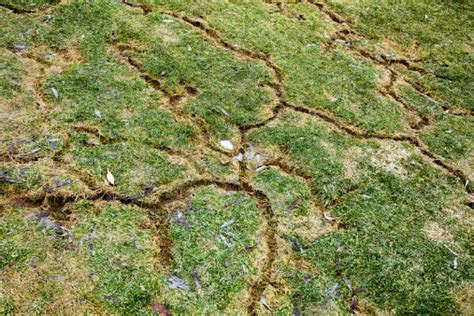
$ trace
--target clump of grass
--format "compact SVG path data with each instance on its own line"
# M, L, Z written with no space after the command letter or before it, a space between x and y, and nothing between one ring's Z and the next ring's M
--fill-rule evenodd
M3 312L38 313L54 312L59 309L69 311L77 310L84 311L147 312L151 299L159 293L159 278L152 272L155 253L156 249L150 231L144 231L140 227L147 218L138 208L107 207L96 214L92 209L92 205L84 203L73 210L80 212L80 216L70 228L71 241L67 240L34 218L25 219L25 215L29 214L31 210L9 209L7 218L0 221L0 233L2 240L0 249L2 256L1 264L2 274L9 277L2 288L0 303ZM54 217L49 216L49 220L56 221Z
M271 207L278 216L285 216L292 212L301 213L305 214L305 210L311 202L311 193L309 190L308 186L303 180L284 175L273 170L265 170L255 175L255 180L257 184L268 196L274 203Z
M199 311L205 311L210 313L221 312L235 312L245 310L246 301L238 301L239 296L245 299L245 293L249 287L251 280L255 278L258 270L254 263L256 254L249 249L258 246L257 233L260 233L262 223L261 216L253 200L241 194L225 194L211 187L196 192L188 209L181 209L173 210L172 215L175 219L171 221L171 240L173 244L173 265L170 271L170 276L181 278L185 283L187 288L165 289L161 296L176 313L191 313ZM165 284L171 284L170 280L165 277ZM177 221L176 216L182 216L181 220Z
M322 292L332 292L335 299L348 309L352 302L368 299L382 309L400 312L415 311L421 313L434 311L453 312L457 311L448 292L461 280L467 280L470 274L467 262L460 266L455 262L470 260L464 255L456 256L449 250L451 246L457 249L467 249L468 243L466 236L460 235L454 245L448 246L429 240L422 230L427 220L443 218L440 197L459 194L451 186L451 181L439 175L430 174L429 168L419 161L415 160L411 164L411 172L416 173L416 177L405 180L383 171L371 171L363 184L363 188L350 195L332 209L331 214L345 223L346 229L318 237L313 242L303 242L306 256L325 277L330 279L325 288L308 289L298 281L293 282L297 285L295 290L302 295L302 304L326 304L327 297L316 296ZM315 286L321 283L315 280Z
M131 312L142 313L149 311L149 305L152 299L157 296L160 291L160 283L159 276L154 271L154 263L157 250L150 230L143 230L142 227L147 220L147 215L138 208L108 207L96 216L86 217L74 227L73 234L75 233L79 236L90 236L95 231L94 239L90 240L90 244L84 243L80 251L88 260L87 266L95 286L87 298L101 304L107 310L119 313L127 313Z
M104 182L108 170L115 176L115 185L119 191L128 194L142 192L144 187L152 185L154 186L166 184L182 176L185 171L186 167L177 163L172 163L168 158L166 153L142 145L124 142L112 145L101 145L90 148L82 147L80 141L74 148L72 152L75 163L80 169L91 173L95 178L97 182ZM88 135L80 135L84 138Z
M126 25L117 35L117 41L128 41L132 32L135 36L133 44L137 45L137 39L141 46L149 47L148 51L140 53L129 52L141 61L144 71L154 77L164 81L164 88L171 92L184 92L180 86L184 84L199 89L199 94L195 99L184 105L184 112L201 117L209 124L213 132L220 137L229 136L231 131L229 124L243 125L255 122L263 118L265 107L271 103L268 91L259 85L270 80L268 73L256 62L237 59L230 53L221 48L216 48L213 44L203 40L202 35L183 22L162 14L148 14L145 20L141 15L132 18L138 20L132 26ZM152 36L143 36L150 33Z
M57 2L57 0L27 0L23 1L5 0L1 0L0 5L19 10L32 11L45 8L52 4L58 3Z
M423 138L427 144L433 151L446 158L453 161L457 161L472 156L474 145L474 132L471 127L473 126L474 120L472 116L455 117L450 115L447 115L438 121L434 129L423 133Z
M304 21L273 13L275 8L259 1L250 3L235 3L223 5L211 3L201 8L206 13L206 18L212 27L216 28L227 41L255 50L270 53L272 59L284 72L283 86L285 94L290 102L331 111L343 120L357 125L369 132L378 131L395 132L405 130L404 115L397 104L380 97L376 91L382 75L373 64L361 58L356 58L346 51L337 50L326 55L322 54L324 48L325 32L332 28L324 19L320 12L307 3L294 5L291 10L302 13L308 18ZM193 12L194 8L186 8L186 12ZM178 2L184 10L184 2ZM174 3L169 7L174 7L178 5Z
M299 126L290 123L294 118L290 114L275 126L253 133L251 138L254 142L275 145L288 154L291 162L314 176L314 185L323 197L326 191L322 185L339 185L339 197L333 196L337 202L330 210L329 216L334 218L343 225L344 229L312 237L302 231L294 230L289 233L300 243L292 247L294 254L311 262L320 275L314 278L308 270L294 271L291 265L282 261L283 275L293 294L299 297L298 303L305 310L338 308L349 309L351 304L360 304L367 299L379 308L402 312L414 310L421 312L440 310L447 312L456 312L449 293L455 284L469 277L467 266L453 268L454 255L444 245L428 239L423 230L426 222L443 218L444 214L442 207L444 199L459 196L461 189L454 179L445 177L432 169L422 160L414 155L409 146L405 147L406 153L400 156L390 153L395 147L384 144L364 144L329 132L324 125L311 120L305 121L298 120ZM272 202L281 198L273 192L281 186L268 171L257 176L257 183L267 189ZM351 148L359 148L358 153L358 162L349 169L342 154ZM357 189L351 193L344 193L344 175L351 169L351 180ZM466 234L460 233L454 246L458 250L467 248ZM450 223L451 232L463 230L459 224ZM294 221L292 217L282 218L281 223ZM282 189L287 194L292 192L288 189ZM306 161L301 166L296 163ZM463 201L455 200L457 205ZM330 173L332 178L325 179ZM279 208L275 203L277 214Z
M336 198L349 188L356 184L355 179L347 178L345 176L346 169L341 155L344 149L354 144L354 140L333 134L328 134L324 126L320 126L313 121L300 117L300 126L296 126L291 122L284 122L278 126L270 127L266 127L252 133L250 137L253 142L276 145L284 152L288 152L290 160L296 166L304 170L311 175L314 180L312 184L321 194L318 198L328 200ZM329 143L334 146L325 146Z
M368 35L379 49L388 55L397 55L399 48L407 51L401 53L410 59L420 59L429 74L419 78L431 93L439 97L453 108L460 107L472 109L472 88L469 88L472 81L472 68L469 55L472 39L469 34L473 26L472 19L473 12L472 3L463 1L449 2L425 1L414 4L406 2L392 3L388 1L362 1L358 2L346 1L328 1L333 9L351 18L353 26L363 33ZM397 44L387 47L380 45L383 41ZM446 27L451 27L449 32L445 32ZM414 73L409 73L414 77L419 77Z

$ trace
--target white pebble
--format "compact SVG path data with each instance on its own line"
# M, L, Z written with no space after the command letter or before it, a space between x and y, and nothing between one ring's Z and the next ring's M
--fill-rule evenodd
M235 157L236 160L241 162L242 160L243 162L243 155L244 154L240 153Z
M224 149L229 150L233 150L234 148L234 147L231 141L227 140L224 140L220 141L220 144Z

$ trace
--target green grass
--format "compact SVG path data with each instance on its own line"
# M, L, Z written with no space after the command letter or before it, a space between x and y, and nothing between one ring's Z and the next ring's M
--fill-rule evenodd
M162 295L162 299L166 302L178 313L190 313L203 312L207 313L228 312L238 312L245 308L239 298L243 296L250 280L255 277L259 268L253 265L258 250L249 251L248 248L258 246L257 234L261 234L261 221L259 212L253 200L239 194L225 194L214 189L205 189L199 190L187 209L175 209L171 215L176 217L180 213L185 221L172 220L170 237L173 242L173 263L165 280L170 276L181 277L190 289L166 289ZM201 290L196 282L200 282ZM187 304L183 305L184 300Z
M437 1L422 1L414 5L408 2L378 1L360 1L356 3L351 1L328 1L334 9L351 18L357 28L375 41L386 39L392 41L397 45L406 48L407 52L403 52L399 55L415 59L421 58L425 69L433 74L424 77L421 82L429 88L435 94L454 107L463 107L472 109L472 52L470 48L472 44L472 38L469 33L473 26L473 5L468 1L441 2ZM398 54L390 46L385 53ZM450 26L450 32L446 33L443 30Z
M263 142L269 145L275 145L282 151L288 153L291 163L296 167L302 169L311 175L312 181L312 185L322 194L318 197L324 200L335 199L348 189L357 183L356 177L347 177L347 171L342 160L345 150L349 149L353 144L353 140L336 135L328 134L324 127L314 124L314 121L305 121L304 117L297 116L294 118L289 117L288 121L284 121L281 125L263 128L251 134L251 140L255 142ZM357 157L350 157L356 160Z
M120 139L129 139L158 146L179 147L187 144L194 134L193 129L188 125L176 122L169 112L159 107L160 97L156 92L147 90L146 84L135 75L118 64L109 62L100 62L98 63L84 64L80 69L72 69L65 75L60 75L49 78L45 85L45 93L51 99L55 98L49 90L54 87L59 93L59 100L55 101L62 105L56 114L58 124L68 123L72 124L85 123L89 126L98 128L104 136L111 140Z
M9 6L20 10L33 11L35 10L47 8L49 5L54 4L58 1L54 0L24 0L20 1L8 0L1 0L0 4Z
M116 1L0 1L0 261L0 314L155 314L166 309L175 314L293 314L400 314L469 315L472 310L472 193L474 145L472 53L473 7L468 1L324 1L323 11L309 1L279 6L261 1L145 1L145 10ZM203 30L175 16L183 15L204 22L220 40L210 40ZM398 74L389 92L405 105L384 94L390 69ZM328 49L328 43L342 27L353 31ZM379 57L405 59L411 66L374 61ZM427 119L428 125L420 129L409 127L416 115ZM230 140L235 148L227 153L220 141ZM238 47L254 52L259 58L240 53ZM107 181L108 170L114 175L114 185ZM400 140L399 134L409 135L411 142ZM274 68L281 69L281 80L275 77ZM348 23L336 23L335 13ZM43 220L31 215L43 213Z
M212 27L217 28L228 41L254 50L271 53L273 59L284 72L285 76L283 83L288 100L294 103L301 104L320 109L327 109L334 113L344 121L353 123L368 131L398 131L404 129L403 114L393 102L381 99L375 90L380 74L373 64L338 51L334 51L327 55L322 55L324 36L328 26L322 19L321 14L313 9L309 4L298 4L294 6L294 12L302 12L307 17L306 21L293 20L272 12L275 8L257 1L238 4L234 3L223 5L216 1L201 10L207 13L206 18ZM185 9L184 1L180 9Z
M472 128L473 120L472 116L460 117L447 116L440 120L434 130L426 133L422 136L426 139L427 144L436 152L448 159L455 161L464 158L469 158L472 151L472 141L474 134ZM454 138L451 134L457 135Z
M138 145L134 145L127 143L121 143L113 145L95 146L91 148L84 148L83 144L79 142L77 148L72 151L76 166L81 170L87 171L92 173L98 181L105 179L108 168L115 178L117 189L124 193L140 193L145 186L157 183L165 184L180 177L187 167L169 161L166 154L154 149Z
M264 139L288 152L291 163L313 175L315 188L320 192L320 199L337 199L345 187L356 186L356 190L340 199L331 210L331 215L343 223L345 229L308 240L308 235L284 230L288 244L296 237L303 246L304 253L302 257L314 264L314 269L322 273L322 277L305 276L305 271L285 271L282 276L290 281L292 293L301 297L301 304L311 309L315 305L326 310L342 301L350 306L352 300L363 300L369 298L379 309L403 312L428 313L436 311L443 313L456 312L455 306L449 303L449 292L455 284L472 277L469 267L469 254L458 262L465 261L464 265L454 269L452 265L455 257L445 246L454 247L464 253L469 250L469 236L451 221L449 230L458 235L445 243L430 240L422 230L428 221L442 222L442 226L449 220L445 217L448 205L444 206L443 198L459 196L461 188L453 189L454 179L447 179L439 173L435 173L421 160L409 152L402 157L390 157L390 152L376 144L370 145L354 142L329 133L317 122L305 122L299 117L300 126L296 127L290 120L255 134L254 140ZM266 185L288 194L298 187L294 184L285 189L284 185L270 177L270 172L262 172L257 178L259 182L265 179ZM359 154L351 157L356 166L343 164L349 160L342 155L344 151ZM356 296L348 287L365 289ZM288 215L280 220L283 226L292 220ZM327 293L337 283L337 292L332 296ZM282 198L276 198L269 192L269 197L278 201ZM282 207L274 206L277 213ZM343 179L350 174L351 179ZM296 248L295 253L302 251Z
M153 254L156 250L150 233L139 228L146 219L145 215L137 209L114 207L109 207L94 214L93 205L82 204L76 210L82 215L71 229L72 242L67 242L53 231L44 228L34 219L24 219L30 211L10 210L10 219L2 221L2 269L12 277L2 288L3 295L0 303L4 312L32 313L60 308L71 311L75 308L84 311L107 309L116 312L146 312L151 299L159 292L159 278L151 272L153 268ZM22 240L16 237L19 232L30 235L29 240Z
M442 243L431 240L421 231L427 220L444 221L440 204L436 199L437 191L442 191L440 178L424 183L402 183L392 176L381 175L378 183L369 183L363 193L352 195L334 209L333 214L342 218L349 224L347 229L328 236L324 236L308 246L308 257L318 267L329 275L334 283L340 282L341 287L348 283L354 288L365 289L356 297L369 298L380 308L401 313L431 313L435 311L442 314L456 312L456 307L450 301L449 290L462 279L470 279L472 275L469 266L469 255L459 257L460 267L453 268L454 255ZM469 237L465 234L456 237L455 247L463 252L469 249ZM342 298L349 300L352 294L345 289L340 289ZM421 196L426 199L431 192L431 201L420 201Z
M258 63L237 60L229 53L203 40L201 35L182 22L164 14L150 14L145 19L140 15L132 16L131 25L126 25L117 32L117 42L127 42L133 39L133 45L150 47L145 53L131 53L142 62L144 71L156 78L160 78L164 81L165 89L172 92L181 90L180 84L185 84L199 90L199 94L195 100L184 106L184 112L199 116L209 123L213 132L222 137L229 137L231 131L228 126L254 123L263 118L262 111L271 101L268 91L259 85L270 80L269 74ZM228 116L223 115L221 108L227 112Z

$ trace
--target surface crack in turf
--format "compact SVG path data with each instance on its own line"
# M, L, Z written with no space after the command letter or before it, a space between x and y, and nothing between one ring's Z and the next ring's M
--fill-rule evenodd
M262 84L271 90L273 95L271 115L260 122L238 126L239 136L239 144L233 152L228 152L218 147L212 142L209 126L204 120L192 117L181 110L183 105L199 97L201 91L180 81L180 92L174 94L167 91L164 83L148 73L133 55L138 52L135 48L125 43L112 42L110 48L113 54L125 65L131 69L151 87L163 95L162 107L170 111L176 121L185 121L198 131L197 144L204 144L204 149L232 159L235 153L245 154L245 148L250 146L248 135L251 131L264 127L277 120L284 109L294 111L313 117L330 125L335 133L363 140L392 141L407 143L413 146L418 154L429 164L458 179L467 193L472 193L472 186L468 184L468 178L461 170L457 169L429 150L417 133L431 125L430 118L419 113L397 93L396 86L401 82L407 83L419 93L427 97L432 98L421 85L404 77L391 66L400 64L409 70L425 75L426 71L410 61L403 59L389 59L377 56L361 48L351 44L348 48L358 55L370 60L390 73L389 82L378 91L382 96L395 100L408 115L418 118L416 123L411 124L412 134L402 134L366 133L356 126L342 122L331 113L287 102L282 86L285 77L283 72L267 53L253 51L227 42L218 31L210 27L206 21L192 18L185 14L172 12L161 12L174 17L198 30L204 38L218 47L232 52L236 58L255 61L263 64L272 76L273 81ZM91 181L87 184L92 193L80 195L49 194L43 190L41 194L21 196L23 203L29 207L49 209L59 212L69 204L79 200L100 201L116 201L120 203L136 205L147 210L154 210L158 213L149 213L149 217L156 225L153 232L160 235L160 263L165 266L172 264L172 242L169 238L169 223L162 218L167 215L164 205L181 198L182 194L207 186L214 186L227 192L241 192L254 199L266 223L265 237L268 248L263 266L257 281L252 284L249 289L250 298L247 309L248 314L255 314L262 295L267 287L275 283L273 279L275 258L278 254L277 231L277 220L269 198L265 193L252 185L246 163L242 160L238 162L237 174L238 178L235 182L205 177L196 177L190 180L176 181L161 187L145 199L134 199L127 195L119 193L113 188ZM291 176L302 178L308 185L313 200L322 213L337 204L341 199L359 188L351 188L340 197L324 205L318 202L317 196L321 194L314 188L312 175L301 169L292 165L280 158L268 161L267 166L279 169ZM351 43L351 36L363 36L348 27L347 20L330 10L326 4L313 1L309 1L335 23L344 26L326 44L326 54L332 49L338 39ZM109 138L101 133L100 129L83 124L74 124L70 130L94 135L103 146L129 141L124 138ZM165 146L160 146L144 141L145 145L185 159L196 170L200 169L186 151ZM68 134L62 148L54 154L53 160L62 164L63 157L70 149L70 135ZM153 11L152 7L126 0L122 3L135 8L140 8L145 15ZM454 110L442 103L442 109L454 115L472 115L472 111ZM14 161L21 163L36 161L42 157L29 157L17 156ZM1 152L0 160L5 161L13 158ZM8 8L16 14L30 13L15 10ZM39 94L39 102L45 103Z

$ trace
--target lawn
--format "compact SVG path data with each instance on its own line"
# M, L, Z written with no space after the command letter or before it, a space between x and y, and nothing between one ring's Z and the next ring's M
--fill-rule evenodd
M472 315L474 307L472 244L474 195L474 5L471 1L309 0L303 1L155 0L0 0L0 287L0 314L257 314L296 315L397 314Z

